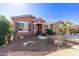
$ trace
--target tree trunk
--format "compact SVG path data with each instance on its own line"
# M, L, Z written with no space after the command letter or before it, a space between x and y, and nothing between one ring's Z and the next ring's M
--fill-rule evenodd
M5 44L8 44L8 37L9 36L5 35Z
M11 33L11 35L9 39L9 42L12 42L14 37L13 33Z

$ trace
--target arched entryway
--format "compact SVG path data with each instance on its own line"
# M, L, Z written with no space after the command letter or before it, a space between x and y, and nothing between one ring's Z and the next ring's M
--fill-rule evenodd
M40 35L45 32L45 21L44 21L40 19L37 19L33 21L33 28L34 34Z
M37 35L41 35L42 33L42 24L36 24L36 33Z

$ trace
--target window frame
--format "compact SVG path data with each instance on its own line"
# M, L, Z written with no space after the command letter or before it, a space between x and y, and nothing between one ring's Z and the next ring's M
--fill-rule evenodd
M28 30L25 31L21 30L23 31L18 30L18 32L29 32L29 22L25 22L21 21L20 22L16 22L20 24L21 23L27 23L28 25Z

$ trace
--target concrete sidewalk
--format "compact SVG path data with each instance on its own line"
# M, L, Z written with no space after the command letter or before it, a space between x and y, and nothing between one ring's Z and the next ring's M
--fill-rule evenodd
M73 48L70 48L62 50L55 52L52 53L45 56L79 56L79 46L77 45L73 46L71 47Z

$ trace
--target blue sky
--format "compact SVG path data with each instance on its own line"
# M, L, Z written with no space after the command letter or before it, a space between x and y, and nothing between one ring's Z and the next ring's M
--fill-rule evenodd
M79 24L79 4L75 3L76 4L71 3L67 4L69 3L43 3L29 4L25 3L27 4L22 3L18 3L14 4L10 3L2 4L4 3L1 4L0 2L0 15L2 15L6 16L7 19L10 19L11 16L17 16L22 15L31 14L37 17L40 17L49 22L53 22L57 21L66 20L70 21L76 24Z

